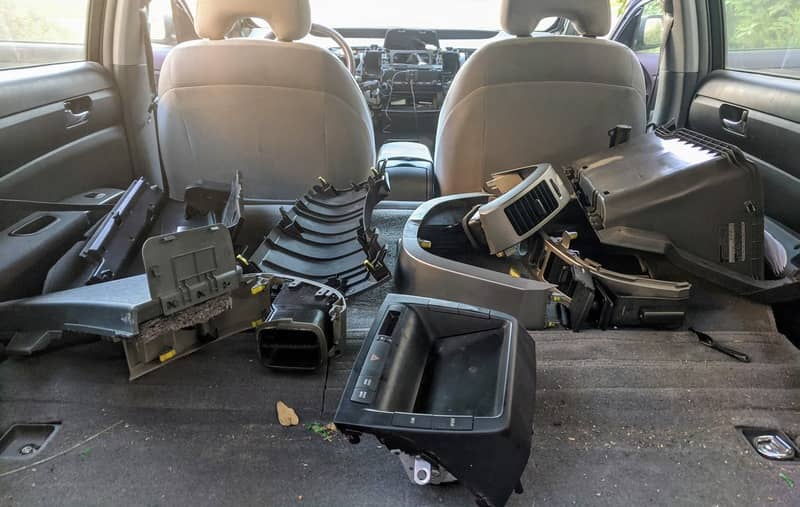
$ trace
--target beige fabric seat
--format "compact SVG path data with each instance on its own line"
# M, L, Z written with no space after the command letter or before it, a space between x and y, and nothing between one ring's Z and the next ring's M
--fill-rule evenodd
M199 35L206 39L180 44L166 57L159 80L159 129L165 168L172 196L181 200L186 186L201 178L227 182L236 171L242 171L246 196L271 199L293 199L298 197L322 176L332 183L342 186L365 179L376 157L371 117L366 103L353 77L335 56L322 48L294 41L308 35L311 25L309 0L198 0L196 26ZM223 39L233 24L244 17L255 17L267 20L278 40Z
M491 173L541 162L568 162L609 146L607 132L619 124L631 125L635 136L645 130L646 114L644 79L640 63L630 49L618 43L596 38L610 31L610 9L608 0L502 0L502 24L505 31L519 37L492 43L478 50L467 62L457 75L442 108L438 128L435 159L435 171L443 194L480 191ZM556 16L568 18L583 36L529 36L542 18Z

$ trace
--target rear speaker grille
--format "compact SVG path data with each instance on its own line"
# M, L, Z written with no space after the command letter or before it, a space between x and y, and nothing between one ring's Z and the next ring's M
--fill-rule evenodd
M530 191L504 209L506 215L515 231L518 236L523 236L537 226L546 218L558 209L559 203L545 180L538 184Z

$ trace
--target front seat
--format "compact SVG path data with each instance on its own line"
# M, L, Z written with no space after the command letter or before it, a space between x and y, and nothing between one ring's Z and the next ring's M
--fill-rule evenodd
M518 37L491 43L474 53L458 73L443 104L437 131L435 170L442 195L480 191L491 173L541 162L566 163L609 146L608 131L620 123L633 127L632 135L643 133L646 125L646 100L642 68L633 52L623 44L597 38L610 31L610 0L502 0L502 22L503 30ZM530 36L539 21L552 15L571 20L580 36Z
M299 197L321 176L333 184L344 186L364 180L376 160L372 122L367 104L353 77L333 54L319 47L295 41L307 35L312 27L309 0L198 0L195 27L203 39L182 43L171 51L164 62L159 80L159 129L164 168L173 198L182 199L185 187L199 179L228 182L236 171L242 172L246 196L268 199L293 199ZM247 17L262 18L268 22L278 40L224 39L235 22Z

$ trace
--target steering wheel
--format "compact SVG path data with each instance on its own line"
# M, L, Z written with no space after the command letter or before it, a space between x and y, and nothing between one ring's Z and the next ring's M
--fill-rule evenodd
M328 37L335 41L340 47L344 54L345 64L349 71L354 77L356 74L356 70L355 57L352 49L350 46L341 34L335 30L326 26L314 23L311 27L310 34L317 37ZM275 40L275 34L271 31L264 37L271 40Z

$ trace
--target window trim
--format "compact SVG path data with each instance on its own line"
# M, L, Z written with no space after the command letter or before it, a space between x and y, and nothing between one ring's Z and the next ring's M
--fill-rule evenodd
M727 57L727 43L725 31L724 14L724 0L708 0L711 50L711 70L725 69Z
M89 0L88 12L86 21L85 60L102 64L102 57L104 30L107 0Z

